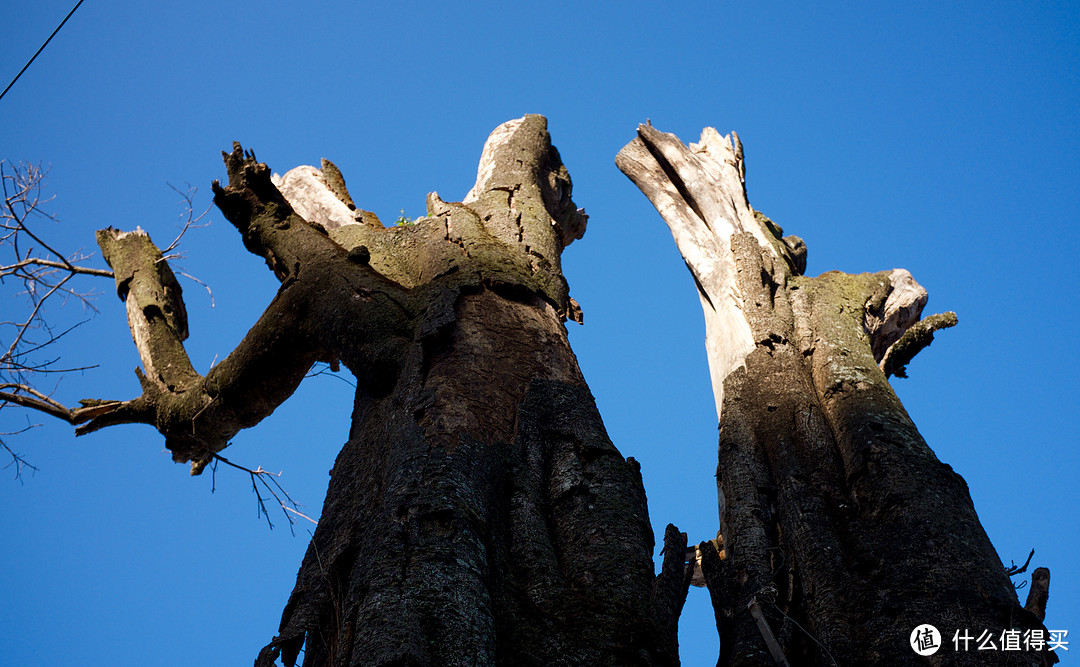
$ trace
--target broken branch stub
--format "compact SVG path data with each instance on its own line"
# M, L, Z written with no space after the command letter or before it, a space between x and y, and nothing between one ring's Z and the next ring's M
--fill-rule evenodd
M789 279L805 273L807 248L799 236L784 236L782 227L751 207L746 194L743 149L737 133L722 137L713 127L703 129L699 142L685 145L676 137L646 124L639 126L637 137L618 152L616 164L652 202L671 231L678 248L696 283L705 318L707 352L718 418L722 412L724 381L732 371L742 366L756 343L747 317L743 294L736 276L740 269L731 243L736 235L749 234L760 246L764 270L770 274L773 287L784 287ZM955 324L955 314L947 313L925 322L901 349L896 349L886 363L886 351L917 324L928 295L907 270L897 269L887 274L885 285L865 301L865 326L875 357L887 375L903 375L905 364L932 339L933 331Z
M721 137L713 128L705 128L699 142L685 146L675 135L660 132L650 125L640 125L637 137L617 153L616 164L652 202L668 226L696 284L705 317L707 354L718 416L722 407L724 378L741 365L756 343L743 311L743 296L736 279L737 267L731 244L732 236L741 233L750 233L766 255L771 257L781 283L789 275L797 275L805 264L805 247L797 237L781 238L782 231L765 218L756 216L748 202L744 188L741 143L737 152L730 137Z

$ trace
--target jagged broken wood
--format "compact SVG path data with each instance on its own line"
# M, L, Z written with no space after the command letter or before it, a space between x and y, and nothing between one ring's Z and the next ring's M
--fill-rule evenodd
M710 127L690 146L646 123L616 158L617 165L651 200L670 229L696 285L705 317L705 338L720 429L717 475L720 525L725 557L702 544L700 564L713 600L721 643L720 665L772 665L781 653L794 664L903 664L903 656L918 660L907 644L911 629L931 618L938 627L1041 628L1040 619L1022 608L998 557L980 525L963 480L933 455L888 384L939 329L956 324L953 312L920 319L927 292L904 270L855 275L833 272L806 277L806 245L750 206L746 195L744 154L737 135L724 137ZM747 603L774 589L778 617L770 619L778 646L768 646ZM989 664L1016 658L1000 653L995 656L959 655L957 664ZM1054 662L1052 652L1022 655L1022 665Z

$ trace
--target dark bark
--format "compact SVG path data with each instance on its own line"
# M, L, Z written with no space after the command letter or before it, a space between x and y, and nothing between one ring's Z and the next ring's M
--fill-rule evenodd
M978 519L964 481L929 449L889 385L886 373L902 375L904 365L932 339L934 331L957 322L952 312L919 320L926 293L903 271L856 275L829 272L813 279L800 275L805 265L805 246L748 206L741 146L707 130L699 143L686 148L675 137L642 125L637 139L621 151L617 164L654 202L671 228L701 292L720 413L718 487L725 560L711 556L701 562L713 599L721 642L720 665L778 665L778 659L757 619L766 616L785 659L796 665L989 664L1041 665L1057 661L1052 653L986 651L953 653L950 639L955 629L988 630L996 638L1005 629L1043 629L1037 600L1025 611ZM907 643L913 628L927 622L941 629L946 646L931 658L918 657Z
M1033 573L1031 579L1031 585L1025 605L1025 609L1034 615L1040 621L1045 620L1045 612L1046 606L1049 596L1049 587L1050 573L1047 567L1039 567Z
M144 365L142 397L113 405L82 428L82 432L121 422L147 422L163 433L176 461L190 461L197 474L237 431L257 423L289 395L315 361L345 364L358 379L350 437L335 462L325 505L275 638L259 654L256 665L295 664L303 650L303 665L678 665L676 626L689 579L684 567L685 536L669 526L663 572L653 576L653 540L639 467L612 446L567 340L564 319L581 317L559 268L561 249L583 233L586 217L570 198L571 182L539 115L501 125L486 144L478 182L463 204L428 195L428 215L412 224L387 229L353 203L339 170L326 160L321 171L303 167L274 182L267 167L237 145L225 156L229 185L214 184L215 203L241 233L246 248L263 258L283 284L266 312L235 351L203 378L193 371L183 350L182 302L166 265L146 234L101 233Z

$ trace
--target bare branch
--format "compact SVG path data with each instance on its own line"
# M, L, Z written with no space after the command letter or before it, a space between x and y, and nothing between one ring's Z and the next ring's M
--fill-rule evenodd
M340 369L340 364L336 362L331 362L324 365L321 362L314 365L305 377L305 379L320 376L328 375L328 376L343 382L351 387L356 388L356 383L343 376L337 374ZM319 366L318 370L314 369Z
M1006 568L1006 574L1010 577L1020 574L1026 571L1036 550L1032 549L1023 565L1018 568L1013 561L1010 567Z
M28 258L14 264L4 266L0 266L0 278L12 274L16 274L19 269L29 266L40 266L66 270L72 273L89 275L102 277L113 278L113 272L106 270L74 265L69 262L59 262L38 258Z
M278 504L289 523L291 533L295 535L293 514L318 525L317 521L298 510L299 504L294 501L278 480L281 476L282 472L274 473L265 470L260 466L255 469L251 469L232 462L215 453L211 464L212 476L212 493L216 487L216 465L218 461L249 474L253 490L257 498L258 513L260 517L265 517L270 528L274 527L265 503L271 496ZM260 485L270 495L266 498L260 490Z
M19 454L13 450L2 440L0 440L0 446L11 456L11 461L3 466L3 470L14 466L15 470L15 479L21 481L23 471L27 469L35 472L39 469L28 462ZM28 423L26 427L12 432L0 433L0 435L15 435L30 430L38 425Z
M50 298L59 295L76 298L89 307L90 294L75 291L66 285L76 274L111 278L113 272L81 265L88 257L80 252L65 257L28 224L34 216L56 220L41 208L47 200L41 195L46 172L40 167L28 164L15 165L0 160L0 183L4 199L0 207L0 227L6 231L0 238L0 284L9 278L20 283L31 304L30 314L24 320L0 323L15 328L6 352L0 358L0 380L40 369L36 365L23 362L26 355L56 340L44 318L44 309ZM31 343L29 350L24 347L29 331L40 328L49 334L46 343Z
M197 187L187 184L187 191L182 191L171 184L167 185L182 197L185 208L181 216L183 222L181 230L175 238L166 248L162 250L162 254L168 259L168 254L178 246L185 233L192 227L205 227L210 223L198 224L209 212L213 206L212 202L199 216L194 216L194 196L197 192Z
M185 272L178 270L175 272L201 285L208 293L210 300L212 309L215 305L213 293L209 285L203 281Z
M74 278L84 276L113 278L113 272L85 265L90 256L80 251L66 256L50 244L40 229L34 227L35 219L57 220L42 208L50 200L42 194L47 171L39 166L24 163L16 164L0 160L0 188L4 196L0 204L0 284L28 300L26 315L0 322L0 409L9 405L32 409L74 425L113 411L122 404L115 401L84 401L80 407L68 407L34 385L42 375L83 370L94 366L59 367L59 356L52 354L42 359L39 355L85 321L64 327L56 327L48 318L50 306L74 298L86 308L95 310L90 302L94 293L76 290ZM5 443L0 443L11 457L18 478L25 469L36 469Z
M952 311L927 317L919 321L908 329L896 342L889 346L879 365L887 376L906 377L906 366L918 352L932 343L936 331L957 325L957 315Z
M21 480L23 471L27 469L35 472L39 469L28 462L20 455L14 451L6 444L0 440L0 446L10 455L12 460L2 468L6 469L13 466L15 469L15 479Z
M0 405L7 404L33 409L63 420L71 424L79 424L113 411L123 403L116 401L90 399L81 401L83 407L75 408L69 408L27 385L5 383L0 385L0 389L14 389L15 391L0 391Z
M38 317L42 306L48 297L58 290L72 277L69 275L62 279L57 285L53 286L45 296L37 301L30 315L27 319L20 327L18 332L6 353L0 359L0 363L6 361L12 357L30 325L33 324Z

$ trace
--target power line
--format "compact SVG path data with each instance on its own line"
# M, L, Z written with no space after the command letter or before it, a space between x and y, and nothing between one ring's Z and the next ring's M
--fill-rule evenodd
M8 85L0 95L0 99L2 99L48 44L81 5L84 0L79 0L76 4L59 25L20 71Z

